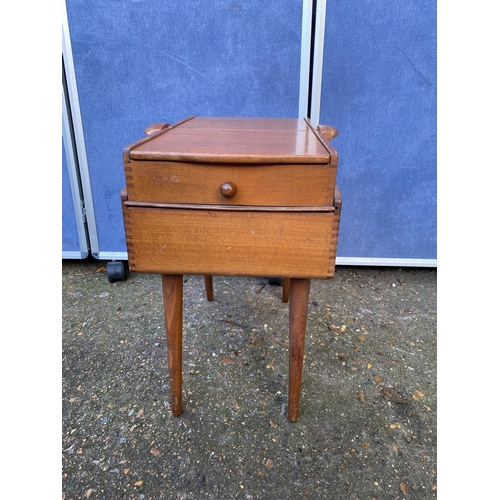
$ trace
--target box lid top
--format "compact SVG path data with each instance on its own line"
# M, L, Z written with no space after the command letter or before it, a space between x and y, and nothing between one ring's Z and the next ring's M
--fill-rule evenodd
M306 119L278 118L231 118L191 117L183 121L168 127L128 147L125 151L132 160L149 160L238 163L328 163L330 159L330 152Z

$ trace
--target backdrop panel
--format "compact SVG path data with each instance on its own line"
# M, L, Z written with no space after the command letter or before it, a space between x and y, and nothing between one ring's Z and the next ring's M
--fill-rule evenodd
M283 2L218 0L214 1L186 0L181 2L113 0L66 0L67 12L92 194L99 246L91 252L100 258L126 256L126 249L119 193L125 184L121 153L124 146L142 137L145 127L156 122L173 123L191 115L206 116L232 116L297 117L299 101L302 0L288 0Z
M355 1L338 0L327 3L326 16L320 122L338 127L340 135L332 142L339 151L338 183L343 196L343 207L337 259L343 263L366 261L380 262L421 260L433 264L436 258L436 4L434 0L361 0Z

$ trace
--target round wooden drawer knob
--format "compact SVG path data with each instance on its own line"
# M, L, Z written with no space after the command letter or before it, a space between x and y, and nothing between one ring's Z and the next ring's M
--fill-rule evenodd
M220 191L222 195L223 196L227 198L231 198L235 196L237 192L237 186L233 182L229 181L223 183L220 187Z

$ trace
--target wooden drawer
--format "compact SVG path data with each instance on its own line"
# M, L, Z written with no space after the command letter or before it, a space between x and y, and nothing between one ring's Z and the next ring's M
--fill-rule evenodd
M195 274L321 278L331 278L334 273L340 214L337 210L326 212L215 210L127 206L124 199L123 209L130 270L136 272L171 274Z
M188 162L156 161L131 161L125 165L125 174L129 201L215 205L279 206L288 207L298 206L309 207L331 207L333 203L336 167L336 162L324 164L262 164L258 165L240 164L220 164ZM221 185L231 181L236 188L236 195L227 198L221 194Z
M332 206L335 188L338 154L329 144L318 128L314 128L308 120L290 119L190 117L174 125L161 124L151 126L146 130L150 135L124 148L124 169L129 200L144 203L158 203L204 205L251 206L324 208ZM220 188L226 183L231 183L232 190L229 194Z

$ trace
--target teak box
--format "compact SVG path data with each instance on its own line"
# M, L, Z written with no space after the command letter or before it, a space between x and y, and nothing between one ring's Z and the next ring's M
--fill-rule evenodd
M154 273L232 275L313 278L328 278L334 275L341 202L340 193L336 190L337 152L308 120L300 119L191 117L174 125L160 124L148 128L149 136L127 147L124 151L126 190L122 191L124 220L130 269L135 272Z

